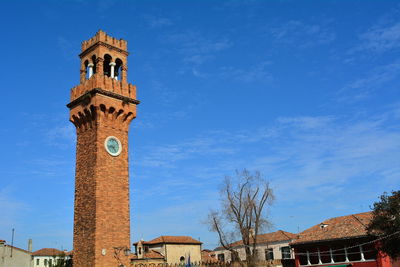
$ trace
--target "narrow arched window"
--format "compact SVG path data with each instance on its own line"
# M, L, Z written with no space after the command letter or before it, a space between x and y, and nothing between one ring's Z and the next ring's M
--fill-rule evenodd
M93 55L91 58L93 66L93 74L97 73L96 64L97 66L96 62L97 60L96 55Z
M88 79L89 77L89 67L88 66L89 62L87 59L84 63L85 74L85 78Z
M104 62L103 67L104 75L110 77L111 75L111 68L110 64L112 61L112 57L110 55L106 54L104 56Z
M121 59L117 58L115 61L116 64L114 72L114 76L116 80L121 80L121 71L123 63Z

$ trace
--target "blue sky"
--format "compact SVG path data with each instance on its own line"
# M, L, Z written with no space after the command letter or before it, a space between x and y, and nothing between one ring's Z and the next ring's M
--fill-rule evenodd
M300 231L331 217L366 211L383 191L399 190L400 156L400 6L398 1L282 1L4 1L0 3L2 32L1 51L2 95L0 136L3 151L0 155L0 238L11 242L11 229L16 228L15 244L26 249L28 237L33 239L34 249L49 247L72 249L75 148L75 131L68 119L69 90L79 83L79 62L80 42L91 37L100 29L115 37L127 40L130 53L128 80L138 86L138 115L130 127L131 220L132 242L141 238L151 239L160 235L189 235L202 240L206 249L218 246L216 236L202 223L210 209L218 206L219 194L218 189L224 175L232 175L236 169L260 170L270 181L276 195L276 201L269 211L275 230Z

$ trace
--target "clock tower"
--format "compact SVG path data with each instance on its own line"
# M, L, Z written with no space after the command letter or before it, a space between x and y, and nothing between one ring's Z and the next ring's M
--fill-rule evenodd
M77 134L74 215L73 260L74 267L103 267L127 265L125 254L130 250L130 230L128 140L129 123L136 117L136 105L140 103L136 98L136 87L127 82L127 41L120 39L118 40L99 30L94 37L82 43L82 50L79 56L81 60L80 69L80 84L71 89L70 103L66 105L70 110L70 121L75 125Z

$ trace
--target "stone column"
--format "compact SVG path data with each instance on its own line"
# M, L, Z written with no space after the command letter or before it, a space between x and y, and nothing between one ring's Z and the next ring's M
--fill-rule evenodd
M345 262L349 262L348 255L347 247L344 247L345 257Z
M93 63L89 63L88 66L88 79L90 79L90 78L93 74L93 70L94 64Z
M320 250L318 246L317 250L318 260L318 264L322 264Z
M361 261L365 261L365 259L363 249L361 244L359 247L361 257Z
M114 62L112 62L108 64L112 67L111 68L110 73L111 71L110 76L112 78L114 78L114 70L116 63Z
M330 249L330 253L331 263L334 263L333 252L331 247Z

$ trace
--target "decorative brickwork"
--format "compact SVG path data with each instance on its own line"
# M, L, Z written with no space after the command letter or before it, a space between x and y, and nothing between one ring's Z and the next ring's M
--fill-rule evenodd
M127 42L123 40L117 40L99 31L94 37L82 43L81 62L81 83L72 89L70 103L66 106L70 107L70 120L76 127L77 137L74 224L74 250L73 261L74 267L98 267L118 266L122 262L127 266L129 262L128 258L120 254L115 258L116 251L120 252L122 248L130 249L129 175L128 152L128 134L130 122L136 117L136 104L140 103L136 99L136 87L126 82ZM106 150L105 141L108 136L114 136L119 140L122 146L121 153L117 156L113 156ZM118 70L122 79L117 80Z

